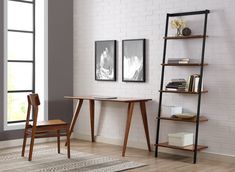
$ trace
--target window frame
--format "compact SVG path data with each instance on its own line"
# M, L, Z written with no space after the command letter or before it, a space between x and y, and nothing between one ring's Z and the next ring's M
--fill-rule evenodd
M32 90L8 90L7 83L6 86L6 101L9 93L21 93L28 92L35 93L35 75L36 77L35 70L35 36L36 30L35 11L35 0L30 1L18 0L6 0L6 4L5 8L7 12L8 6L8 2L11 1L21 3L27 3L32 4L32 22L33 26L32 27L32 31L23 30L9 29L7 25L6 26L6 34L8 35L9 32L24 33L28 33L32 34L33 39L32 42L32 60L8 60L8 55L9 54L5 53L6 61L6 65L7 67L9 63L31 63L32 65ZM22 120L8 121L8 112L7 108L6 109L6 120L7 124L13 124L25 122L27 120ZM5 100L6 106L4 107L7 107L7 101L6 102ZM6 14L6 16L6 22L8 19ZM8 72L7 69L4 71ZM7 76L6 77L7 79Z

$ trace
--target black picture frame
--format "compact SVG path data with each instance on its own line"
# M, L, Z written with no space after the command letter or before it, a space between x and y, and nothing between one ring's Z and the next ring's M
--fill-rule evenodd
M146 77L145 75L146 55L146 39L128 39L126 40L122 40L122 81L125 82L145 82Z
M116 40L103 40L99 41L95 41L95 80L98 81L116 81Z

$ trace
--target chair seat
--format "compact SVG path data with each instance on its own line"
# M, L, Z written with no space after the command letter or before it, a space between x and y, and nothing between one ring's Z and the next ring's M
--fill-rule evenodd
M38 121L37 123L37 127L51 126L58 125L67 125L67 123L61 120L57 119L53 120L43 121ZM31 128L33 126L33 122L31 122L29 124Z

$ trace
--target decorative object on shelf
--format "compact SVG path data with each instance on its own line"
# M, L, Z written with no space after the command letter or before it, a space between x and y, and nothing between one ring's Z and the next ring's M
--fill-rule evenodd
M197 123L197 119L196 115L194 118L178 118L174 117L170 116L172 117L166 116L165 115L159 118L162 120L171 121L182 122ZM204 122L208 121L208 118L204 116L200 116L199 118L199 122ZM158 120L158 117L157 118Z
M176 113L172 115L172 118L177 118L186 119L190 119L196 117L196 114L195 113L183 112L185 113L180 112L182 113Z
M184 132L180 132L178 133L168 134L168 141L169 145L181 147L192 145L193 145L193 140L194 134L192 133Z
M163 115L164 113L164 116L171 117L171 108L175 106L166 105L162 105L162 110L161 111Z
M127 82L145 82L145 39L132 39L130 40L123 40L122 43L122 81Z
M183 21L180 17L179 19L175 19L171 21L171 26L174 30L175 28L177 32L176 31L176 36L182 36L181 30L185 27L186 24L185 21Z
M187 27L186 27L182 29L182 35L185 36L190 36L191 34L191 29Z
M177 114L181 114L183 110L183 108L179 106L175 106L171 107L171 115Z
M95 41L95 80L100 81L115 81L116 79L116 41L114 40L109 40L105 41Z

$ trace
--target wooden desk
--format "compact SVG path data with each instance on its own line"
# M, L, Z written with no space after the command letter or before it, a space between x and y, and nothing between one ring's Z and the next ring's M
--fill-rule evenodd
M128 103L127 116L126 126L125 133L124 141L123 145L122 156L125 156L125 154L128 138L132 117L134 106L135 103L139 103L142 116L145 133L147 142L148 150L151 151L149 134L147 117L146 108L145 102L149 101L152 99L132 98L111 98L88 96L66 96L63 98L68 99L77 100L77 103L70 126L69 134L71 135L74 129L75 124L77 120L78 116L84 100L88 100L89 101L90 115L91 135L92 142L95 142L94 133L94 117L95 101L102 101L115 102Z

